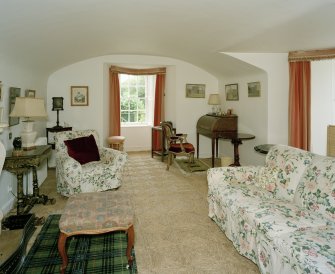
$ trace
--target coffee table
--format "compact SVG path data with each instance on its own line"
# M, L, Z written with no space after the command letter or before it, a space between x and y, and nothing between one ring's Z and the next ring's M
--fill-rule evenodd
M75 235L90 234L92 235L97 234L107 233L115 231L125 231L128 235L126 254L129 266L131 267L133 259L131 255L132 248L134 247L134 237L135 239L133 220L133 210L127 194L123 193L119 190L111 190L111 191L88 193L80 193L69 198L59 222L60 235L58 241L58 249L62 260L61 273L65 273L65 270L68 264L68 258L65 247L67 238Z

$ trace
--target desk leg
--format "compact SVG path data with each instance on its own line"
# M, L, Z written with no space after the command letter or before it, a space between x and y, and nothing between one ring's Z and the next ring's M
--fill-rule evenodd
M23 173L17 173L17 215L19 215L24 214L25 204L23 190Z
M39 195L39 190L38 183L37 172L36 167L33 166L32 168L33 174L33 197L38 197Z
M212 153L212 166L214 169L214 160L215 146L215 141L216 143L215 138L213 138L211 139Z
M239 157L239 153L238 146L243 143L242 142L240 139L232 139L232 141L231 141L234 146L234 163L230 166L240 166Z

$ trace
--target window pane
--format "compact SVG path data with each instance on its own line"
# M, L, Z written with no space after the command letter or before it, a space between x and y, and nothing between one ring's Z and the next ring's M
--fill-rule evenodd
M144 110L145 108L145 99L144 98L142 99L138 99L138 109L140 110Z
M138 84L144 86L145 84L145 76L138 76Z
M130 87L129 92L131 97L132 96L137 96L137 92L136 87Z
M137 98L131 98L130 101L130 110L137 110Z
M130 96L129 95L128 88L126 87L121 87L121 98L124 97Z
M121 110L129 110L129 99L121 99Z
M146 120L145 112L138 112L138 122L145 122Z
M137 122L137 113L135 112L129 112L129 118L130 116L129 121L130 122Z
M138 86L138 97L140 97L144 98L145 96L145 87L140 86L139 88Z
M128 112L123 112L122 110L121 115L121 122L129 122Z
M137 77L135 76L129 76L129 84L135 86L136 84Z

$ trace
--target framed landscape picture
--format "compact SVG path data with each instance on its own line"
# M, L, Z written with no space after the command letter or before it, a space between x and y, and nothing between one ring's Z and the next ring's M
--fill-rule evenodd
M237 101L239 100L238 85L239 84L228 84L230 85L225 85L226 100L229 101Z
M21 89L20 88L10 87L9 92L9 114L11 113L14 107L16 98L20 96ZM13 126L19 124L19 117L9 117L9 126Z
M186 84L186 97L191 98L205 98L205 84Z
M260 83L261 82L250 82L252 83L248 83L248 97L260 97L261 88Z
M88 106L88 86L71 86L71 106Z

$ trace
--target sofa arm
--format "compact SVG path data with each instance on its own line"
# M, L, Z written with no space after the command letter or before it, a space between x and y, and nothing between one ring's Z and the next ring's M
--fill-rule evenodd
M105 163L109 163L113 165L114 165L117 171L123 167L127 160L127 153L117 150L115 150L110 148L100 147L99 150L101 161Z
M67 154L63 153L58 153L56 156L56 168L57 168L62 172L65 177L72 178L79 176L82 172L82 167L80 163L71 157Z
M208 184L214 183L215 182L238 183L243 183L248 185L253 184L257 184L259 171L263 167L259 166L245 166L241 167L226 167L212 168L208 170L207 175Z

